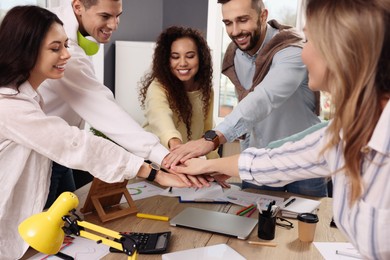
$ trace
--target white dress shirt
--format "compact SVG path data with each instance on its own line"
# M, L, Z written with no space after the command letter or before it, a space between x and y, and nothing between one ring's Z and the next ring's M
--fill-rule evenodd
M159 139L154 135L146 131L123 110L116 102L111 91L99 81L95 75L93 64L91 59L77 43L77 39L78 23L73 11L70 1L64 1L63 5L58 8L50 10L57 14L64 23L64 28L69 40L69 51L72 56L69 60L66 69L64 77L60 79L51 80L47 80L40 86L39 91L44 101L43 110L49 115L53 115L61 117L72 126L83 127L84 120L96 129L102 132L111 139L129 151L143 158L159 163L161 163L163 159L169 152L164 146L159 143Z
M0 199L0 259L17 259L21 257L28 247L17 232L18 226L25 218L42 211L47 199L51 173L51 161L55 161L68 167L84 170L106 182L118 182L134 177L143 163L143 158L133 155L122 148L103 138L95 136L88 131L83 131L73 126L69 126L62 118L45 115L40 106L40 96L27 81L19 87L19 93L14 88L0 87L0 181L2 188Z

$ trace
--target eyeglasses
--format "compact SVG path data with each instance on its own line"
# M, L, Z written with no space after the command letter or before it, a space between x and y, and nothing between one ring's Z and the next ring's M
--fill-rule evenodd
M293 223L286 219L284 218L278 217L276 218L277 222L276 220L276 225L277 225L284 228L289 229L290 229L294 228ZM279 220L280 222L277 221Z

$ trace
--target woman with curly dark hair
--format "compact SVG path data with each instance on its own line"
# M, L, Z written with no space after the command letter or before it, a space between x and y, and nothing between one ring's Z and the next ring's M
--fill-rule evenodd
M172 26L161 33L157 40L153 58L152 71L146 74L141 82L140 95L140 100L146 119L144 124L144 128L158 136L162 144L171 149L189 140L201 138L205 131L212 129L213 125L213 112L212 63L210 51L206 41L200 32L191 28ZM206 157L210 158L214 158L218 157L217 153L213 152Z

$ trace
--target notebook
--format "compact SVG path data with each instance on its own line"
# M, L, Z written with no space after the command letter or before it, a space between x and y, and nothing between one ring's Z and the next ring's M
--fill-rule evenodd
M285 201L281 207L281 212L283 217L293 218L297 218L298 213L316 213L317 210L320 205L320 201L314 200L298 197L293 196L289 198L289 199Z
M178 226L191 228L211 232L232 236L236 237L240 239L247 239L251 232L258 222L258 220L253 218L238 216L231 214L207 210L196 208L188 207L172 219L170 221L170 225L174 226Z

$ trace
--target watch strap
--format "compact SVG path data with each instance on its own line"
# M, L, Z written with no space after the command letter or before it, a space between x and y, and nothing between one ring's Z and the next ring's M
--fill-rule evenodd
M151 168L151 171L148 177L147 176L147 180L153 182L156 177L158 171L155 169Z
M146 179L149 181L154 181L158 172L161 168L161 166L155 163L148 160L145 160L145 161L149 166L151 170L148 177Z
M218 148L220 144L219 137L214 130L208 130L203 136L203 137L205 140L213 142L214 146L213 150L217 149ZM210 138L209 134L211 133L213 136L214 134L213 138Z

